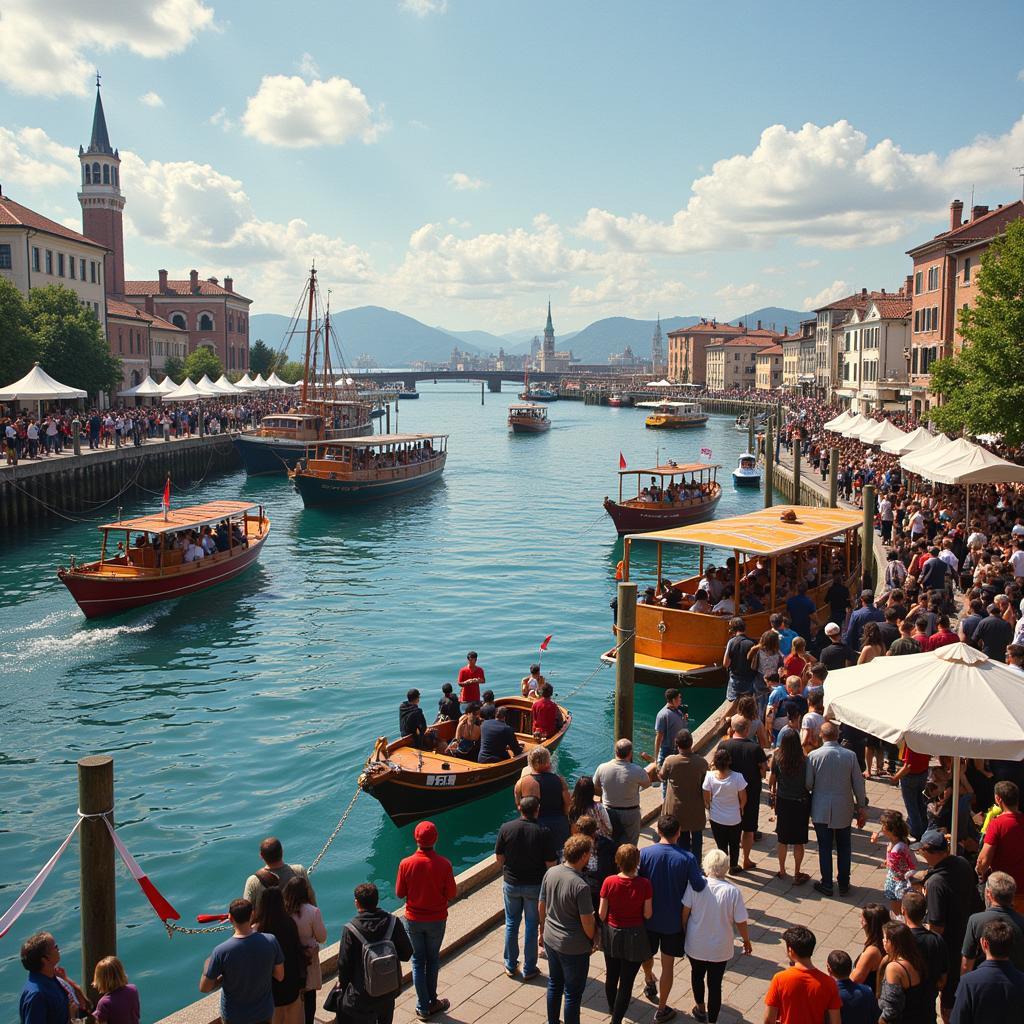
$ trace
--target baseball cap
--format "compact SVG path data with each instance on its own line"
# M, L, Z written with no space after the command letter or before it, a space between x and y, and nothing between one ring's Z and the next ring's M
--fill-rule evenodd
M427 848L431 848L435 846L438 838L438 832L436 826L431 821L423 821L417 825L414 831L414 839L419 846Z
M939 829L929 828L923 834L917 843L912 844L911 849L916 850L943 851L947 849L948 845L945 833Z
M824 627L824 632L828 635L837 634L841 632L840 626L834 622L830 622Z

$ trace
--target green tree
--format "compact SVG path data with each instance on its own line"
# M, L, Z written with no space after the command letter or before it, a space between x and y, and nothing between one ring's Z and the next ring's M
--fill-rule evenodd
M18 289L6 278L0 277L0 386L5 386L19 379L29 371L37 357L37 347L31 331L30 319L25 301Z
M277 353L268 346L262 339L258 339L250 348L249 355L249 373L254 377L260 373L266 378L273 372L280 369L284 362L284 356Z
M177 356L167 356L164 361L164 372L170 379L179 384L185 379L184 360Z
M184 360L183 369L186 375L194 381L200 380L205 373L211 380L215 380L221 376L223 369L221 362L215 353L210 349L204 346L200 346L188 355Z
M304 373L304 364L297 361L287 361L277 371L280 378L290 384L294 384L302 378Z
M91 310L81 305L76 294L63 286L50 285L30 292L27 304L32 333L38 348L40 364L45 371L62 383L84 389L91 397L102 391L112 395L122 383L122 361L112 355L101 325Z
M959 330L966 346L956 355L932 364L931 388L942 396L942 404L930 412L940 429L954 433L965 431L974 435L989 433L1001 434L1007 443L1015 446L1024 443L1024 376L1020 371L1024 354L1024 220L1018 220L1009 226L1005 235L993 242L981 259L978 271L978 298L975 307L959 311Z

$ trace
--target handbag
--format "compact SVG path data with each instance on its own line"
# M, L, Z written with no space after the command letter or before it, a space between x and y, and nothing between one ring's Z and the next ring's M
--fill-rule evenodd
M342 989L340 983L335 984L325 999L323 1007L327 1012L337 1014L340 1009Z

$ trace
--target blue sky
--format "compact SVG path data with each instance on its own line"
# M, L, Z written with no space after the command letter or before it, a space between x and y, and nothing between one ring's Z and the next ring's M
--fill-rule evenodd
M1024 5L931 3L926 17L895 4L537 2L530 0L385 0L287 5L262 1L148 0L93 6L70 0L7 0L0 28L0 180L6 193L59 220L78 225L76 146L87 142L93 98L89 71L99 66L112 142L122 149L128 276L154 277L159 266L180 277L194 266L205 276L230 274L259 311L290 312L311 257L339 307L377 303L450 328L500 331L539 327L550 294L558 330L576 329L604 315L737 315L763 305L804 306L862 286L896 288L907 271L906 247L943 229L953 197L995 205L1021 195L1013 165L1024 164Z

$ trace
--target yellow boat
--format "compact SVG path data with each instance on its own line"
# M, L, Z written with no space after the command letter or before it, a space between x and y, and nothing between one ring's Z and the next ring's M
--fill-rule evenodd
M651 408L655 410L645 418L645 427L655 429L682 429L705 426L709 417L703 411L701 405L697 402L668 401L636 403L638 408Z
M793 506L776 506L743 515L659 531L628 535L624 540L623 581L629 581L631 548L637 542L657 544L656 577L650 582L658 587L659 601L668 591L661 589L664 547L682 545L699 548L699 574L671 583L672 600L678 607L641 603L637 605L635 650L636 680L663 685L670 680L685 685L715 687L724 685L727 673L721 663L727 641L730 610L717 613L691 610L700 583L710 565L728 565L733 593L740 595L739 614L745 619L748 635L756 639L769 628L770 613L785 610L786 592L783 587L792 572L794 580L808 579L808 593L818 610L818 621L828 606L824 598L831 582L831 567L836 564L848 586L860 584L861 572L858 529L862 524L862 513L854 510ZM743 601L756 585L764 588L764 610L744 611ZM705 557L708 548L723 552L725 562L712 562ZM615 648L602 654L602 661L614 662Z

